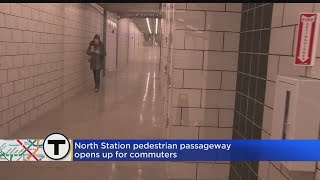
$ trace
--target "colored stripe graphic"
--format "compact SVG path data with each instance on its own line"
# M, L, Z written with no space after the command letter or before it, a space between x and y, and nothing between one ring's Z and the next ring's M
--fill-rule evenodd
M17 140L18 143L31 155L32 155L33 158L37 161L38 161L37 157L34 156L30 151L30 150L25 147L20 140Z

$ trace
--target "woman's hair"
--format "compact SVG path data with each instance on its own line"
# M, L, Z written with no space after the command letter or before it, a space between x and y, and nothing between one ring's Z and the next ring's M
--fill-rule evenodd
M101 43L100 37L97 33L94 37L94 39L98 39Z

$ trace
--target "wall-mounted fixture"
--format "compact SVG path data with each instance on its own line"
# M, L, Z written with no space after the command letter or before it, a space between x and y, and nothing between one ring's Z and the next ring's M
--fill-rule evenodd
M320 96L320 80L302 77L295 77L277 76L275 93L272 124L271 139L296 140L317 140L319 137L319 128L320 112L319 108ZM316 162L281 162L289 171L314 172L316 168Z

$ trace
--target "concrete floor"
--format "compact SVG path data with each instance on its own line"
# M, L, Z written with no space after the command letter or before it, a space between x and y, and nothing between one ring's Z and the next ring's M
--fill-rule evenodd
M127 68L117 72L110 72L102 79L103 83L99 93L95 93L93 87L75 96L61 106L40 119L33 122L13 136L12 138L44 138L48 135L55 132L59 132L71 139L164 139L166 131L165 126L160 99L158 72L158 57L151 56L147 52L144 58L131 64ZM54 180L58 179L97 180L166 180L166 173L165 169L166 163L156 162L78 162L10 162L0 163L0 180L14 180L18 179L35 180Z

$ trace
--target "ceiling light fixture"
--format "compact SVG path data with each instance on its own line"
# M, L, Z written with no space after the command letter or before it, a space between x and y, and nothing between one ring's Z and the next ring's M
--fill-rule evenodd
M150 34L152 34L151 28L150 27L149 18L146 18L147 23Z
M158 26L158 18L156 18L156 25L155 34L157 34Z

